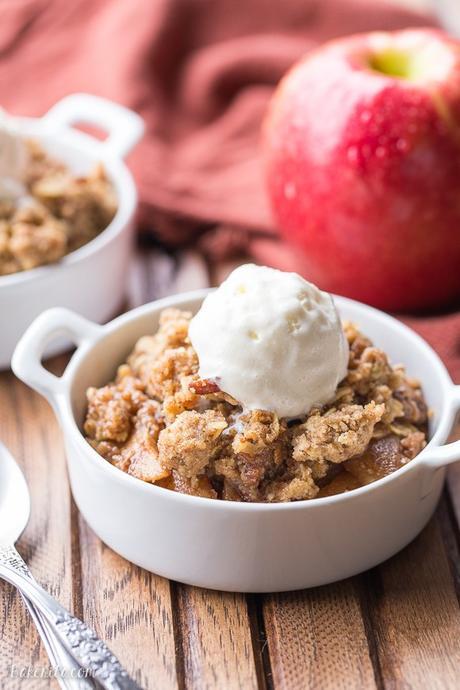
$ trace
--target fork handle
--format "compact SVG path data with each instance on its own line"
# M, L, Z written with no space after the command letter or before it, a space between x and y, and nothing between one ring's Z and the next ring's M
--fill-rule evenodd
M67 651L54 636L41 612L21 593L22 598L33 620L48 655L52 668L59 670L56 679L62 690L94 690L96 686L89 678L82 677L80 665L69 655ZM0 561L7 562L32 580L32 575L25 562L13 546L0 547Z
M95 632L79 619L73 616L52 597L31 577L25 564L15 550L5 553L0 548L0 576L18 588L25 597L31 602L47 623L48 627L66 650L81 667L89 672L90 676L96 680L105 690L142 690L129 676L118 660Z
M55 678L63 690L91 690L95 690L96 686L93 681L81 674L81 666L69 655L67 651L55 637L48 624L40 612L35 607L21 592L21 596L34 622L48 655L52 668L59 670Z

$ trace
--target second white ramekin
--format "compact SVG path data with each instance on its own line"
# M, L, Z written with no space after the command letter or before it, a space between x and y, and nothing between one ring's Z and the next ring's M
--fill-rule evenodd
M102 162L116 192L118 203L118 210L110 225L96 238L57 263L10 275L0 277L0 368L9 367L12 354L17 341L33 319L45 309L58 306L74 309L88 318L101 323L112 316L121 305L125 295L128 264L131 255L133 222L137 203L136 188L131 174L122 160L142 136L144 128L142 119L135 113L113 102L87 94L74 94L58 102L43 118L19 118L24 136L36 139L51 155L64 162L76 173L87 173L97 162ZM73 127L78 124L92 125L107 133L107 139L101 141ZM47 353L55 352L63 347L63 340Z

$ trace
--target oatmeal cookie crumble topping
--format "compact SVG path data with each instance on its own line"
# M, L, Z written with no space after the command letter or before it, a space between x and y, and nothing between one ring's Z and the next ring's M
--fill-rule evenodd
M105 386L87 390L88 406L84 429L88 441L105 459L131 475L183 493L226 500L271 502L303 500L350 491L387 475L411 461L425 447L428 412L419 383L407 377L402 366L391 366L385 353L376 347L351 324L343 324L350 347L348 372L330 403L311 411L302 418L288 421L271 412L260 410L243 411L238 402L220 390L217 382L199 378L197 357L188 338L189 313L173 309L163 310L157 334L140 338L124 365L120 366L114 381Z
M113 188L106 176L102 166L98 165L86 176L75 176L61 163L49 157L39 144L33 141L27 141L28 158L24 181L27 196L20 199L0 198L0 276L34 268L38 266L55 262L93 239L109 225L117 210L117 204Z

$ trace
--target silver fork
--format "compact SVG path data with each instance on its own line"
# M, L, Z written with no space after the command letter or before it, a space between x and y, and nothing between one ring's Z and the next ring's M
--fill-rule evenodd
M23 475L10 453L0 443L0 576L18 588L21 593L33 607L34 621L39 620L39 632L43 634L46 648L52 651L54 660L64 669L69 657L72 661L72 668L83 669L88 673L87 685L80 685L86 690L92 687L89 683L95 681L107 690L140 690L139 686L131 679L118 660L100 638L84 623L72 615L42 588L34 579L14 545L27 524L30 512L30 498L27 485ZM60 686L75 689L76 683L64 685L64 681L73 681L62 673Z
M47 622L39 611L37 611L32 603L21 592L21 596L34 622L38 632L46 650L52 668L57 670L56 679L62 690L96 690L96 686L95 682L81 674L81 668L69 654L59 641L55 637ZM24 562L25 571L26 575L30 572Z

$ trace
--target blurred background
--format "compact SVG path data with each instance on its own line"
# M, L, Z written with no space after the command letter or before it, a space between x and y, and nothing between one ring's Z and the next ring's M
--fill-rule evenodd
M39 116L66 94L83 91L111 98L139 112L146 121L147 133L129 161L140 190L139 228L145 245L153 242L169 251L196 252L191 269L179 286L201 279L200 272L211 269L212 282L219 281L230 263L252 256L257 261L289 267L292 261L288 246L279 246L262 179L259 148L260 126L273 88L289 67L311 47L331 37L375 29L392 29L441 23L455 30L459 9L458 0L282 0L153 0L80 0L68 4L67 0L7 0L2 3L2 21L0 27L0 89L2 106L14 114ZM152 280L163 282L165 264L173 268L168 254Z
M146 134L128 160L140 192L137 261L129 277L129 307L177 291L219 283L236 264L249 260L289 269L303 269L297 252L285 239L281 241L268 201L261 160L260 133L267 106L277 83L290 67L309 50L331 38L359 32L439 25L460 35L460 5L458 0L197 0L78 0L3 0L0 30L0 83L1 105L12 114L41 116L61 97L79 91L110 98L138 112L146 122Z

